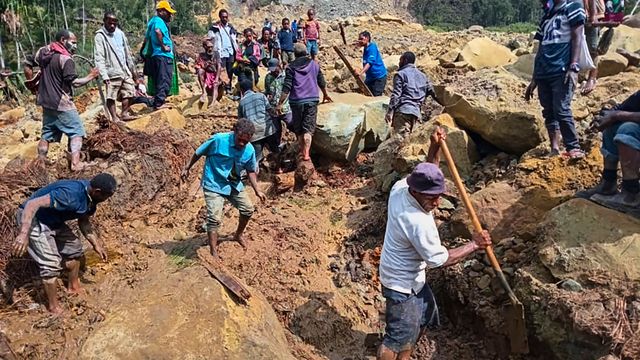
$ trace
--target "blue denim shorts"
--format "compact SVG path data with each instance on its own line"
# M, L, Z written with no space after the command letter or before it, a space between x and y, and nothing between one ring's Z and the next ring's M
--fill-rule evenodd
M307 45L307 53L310 55L317 55L319 50L318 44L317 40L307 40L306 47Z
M382 293L386 300L386 310L385 314L386 322L385 333L383 341L383 345L394 352L398 353L412 349L416 343L421 333L426 328L440 326L438 309L432 291L426 283L422 290L417 294L413 293L407 294L392 290L383 286Z
M48 142L61 142L62 134L66 134L69 138L78 137L83 137L86 135L83 123L77 111L78 110L59 111L48 109L43 109L43 122L41 138Z
M605 159L612 161L618 161L619 159L618 144L624 144L640 152L640 124L633 122L624 122L622 123L617 123L608 128L603 131L603 138L601 151Z

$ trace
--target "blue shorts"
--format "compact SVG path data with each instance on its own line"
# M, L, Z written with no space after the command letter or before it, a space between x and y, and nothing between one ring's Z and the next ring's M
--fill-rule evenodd
M601 152L606 160L615 162L619 161L619 156L618 145L621 144L628 146L637 151L640 151L640 124L633 122L619 122L603 130Z
M78 110L60 111L48 109L43 109L43 122L41 139L50 142L60 142L62 134L66 134L69 138L78 137L83 137L86 135L83 123L77 111Z
M428 327L435 327L440 325L438 309L432 291L426 283L422 290L417 294L413 293L409 294L398 292L382 286L382 293L386 300L386 310L385 314L386 322L385 333L383 341L383 345L394 352L398 353L412 349L415 345L422 331Z
M317 55L319 50L318 44L317 40L307 40L306 44L307 48L307 53L310 55Z

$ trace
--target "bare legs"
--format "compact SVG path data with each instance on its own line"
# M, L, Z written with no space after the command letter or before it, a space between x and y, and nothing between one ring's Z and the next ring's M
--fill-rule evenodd
M47 299L47 307L48 311L54 314L60 314L63 310L59 302L57 294L57 277L43 278L43 285ZM81 294L82 290L79 279L80 261L79 259L73 259L64 261L64 265L68 272L68 280L67 291L71 294Z
M297 136L303 161L309 161L310 159L310 151L312 140L312 135L307 133L300 135Z
M243 233L247 226L250 219L249 216L240 215L238 224L233 240L238 242L242 247L246 249L247 245L243 237ZM208 231L207 232L211 255L217 258L218 256L217 248L218 244L218 235L217 230Z

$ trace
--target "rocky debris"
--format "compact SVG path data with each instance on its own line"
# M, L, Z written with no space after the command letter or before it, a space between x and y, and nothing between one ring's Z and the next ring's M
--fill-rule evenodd
M517 58L507 47L500 45L488 38L483 37L481 38L475 38L466 44L458 56L458 61L464 61L468 63L470 67L476 70L506 65L515 62Z
M628 65L628 61L626 57L618 53L614 52L610 52L598 58L598 77L605 77L615 75L624 71Z
M168 109L163 109L153 112L131 121L127 122L127 127L136 130L143 131L149 133L153 133L157 131L168 127L176 129L183 129L186 125L186 118L176 109L170 108Z
M353 93L349 94L332 94L333 103L320 105L318 109L317 127L313 139L313 150L319 154L338 160L353 161L364 148L375 149L387 136L389 127L384 118L386 113L384 105L388 103L388 97L379 97L373 98L358 94Z
M531 231L531 227L537 226L537 219L541 215L535 216L536 209L532 209L530 205L525 202L522 194L508 184L503 182L493 183L471 195L472 202L483 228L489 231L495 241L508 238L525 230ZM454 211L449 224L454 235L466 238L471 238L473 227L464 207L460 207Z
M527 81L531 80L533 75L535 59L535 54L526 54L519 56L515 63L505 66L505 69Z
M587 279L592 276L597 275L613 279L637 281L640 277L640 266L636 260L640 257L640 220L600 206L583 199L574 199L562 204L549 212L541 226L543 230L543 244L539 252L540 259L556 278L563 279Z
M628 64L631 66L639 67L640 65L640 53L638 52L631 52L625 49L620 48L616 50L617 53L623 56L628 60Z
M610 44L608 52L611 53L611 52L615 53L617 49L622 48L628 51L633 52L640 50L640 29L630 27L625 25L621 25L613 29L614 31L613 37Z
M406 22L402 19L398 17L392 15L386 14L377 14L372 17L377 21L382 22L388 22L400 24L406 24Z
M10 124L12 124L18 121L24 117L26 111L24 107L16 107L16 108L2 112L0 115L0 126L4 126Z
M124 289L126 302L112 307L104 322L88 336L80 353L79 359L120 358L136 359L149 358L293 359L289 351L284 331L274 312L265 299L254 290L248 307L237 304L214 278L210 277L204 268L194 266L176 272L169 269L160 270L161 277L154 272L143 278L135 289Z
M538 104L528 103L521 97L527 85L521 79L503 69L486 69L467 74L465 77L446 85L435 86L435 92L439 102L445 106L445 111L451 115L459 125L477 133L485 140L499 149L509 153L521 154L535 147L542 142L545 137L545 132ZM474 83L471 87L464 84L468 83Z
M572 279L568 279L564 280L559 283L559 287L563 289L568 291L579 292L583 291L583 288L581 284L576 281Z
M424 123L418 124L407 138L403 140L393 136L380 145L374 156L374 169L373 174L377 185L383 192L388 192L395 181L411 172L418 163L426 161L426 158L430 144L430 137L437 125L442 126L447 134L447 144L457 164L458 170L462 176L467 176L479 157L473 141L464 131L457 127L453 119L447 114L441 114ZM449 173L445 160L442 158L441 167L445 173Z

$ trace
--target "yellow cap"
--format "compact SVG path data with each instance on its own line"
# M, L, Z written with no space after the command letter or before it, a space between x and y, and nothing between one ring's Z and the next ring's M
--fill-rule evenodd
M162 0L164 1L160 1L157 3L156 10L163 9L167 11L172 14L175 14L176 12L177 11L173 9L168 1Z

